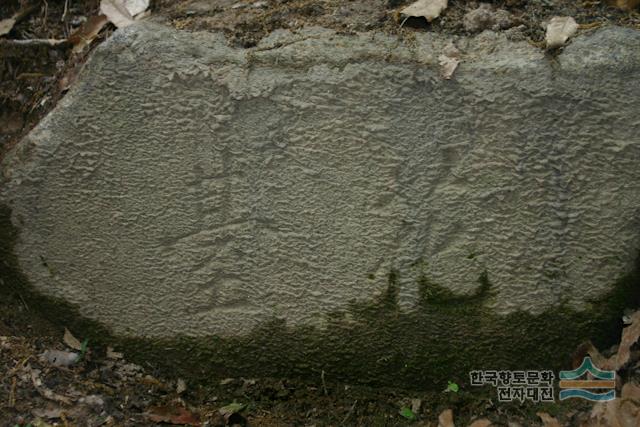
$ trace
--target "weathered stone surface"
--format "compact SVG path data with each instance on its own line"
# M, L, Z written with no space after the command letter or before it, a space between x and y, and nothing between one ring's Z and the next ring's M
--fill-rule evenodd
M536 314L564 304L578 311L586 309L590 300L604 295L631 268L640 246L640 139L638 135L640 32L612 27L578 38L555 60L525 43L513 43L491 32L456 42L463 60L450 82L439 79L437 57L449 41L424 32L408 43L377 34L343 36L315 28L298 34L276 33L251 50L231 49L220 35L180 33L149 23L121 30L96 50L75 86L55 110L3 161L2 202L12 209L12 223L21 231L14 249L21 270L40 293L63 298L122 336L244 336L262 323L281 318L290 326L325 325L328 314L347 311L351 303L373 301L388 290L390 272L397 272L397 303L403 313L417 309L421 283L433 283L458 295L474 295L485 271L493 292L483 306L500 315L520 311Z

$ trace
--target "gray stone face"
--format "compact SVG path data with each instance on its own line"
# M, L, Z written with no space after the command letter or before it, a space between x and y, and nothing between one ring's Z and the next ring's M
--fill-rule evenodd
M376 34L344 36L316 28L297 34L275 33L251 50L230 49L221 35L181 33L152 24L140 24L118 32L96 50L75 86L48 117L4 159L1 201L12 209L12 222L21 230L15 250L21 270L41 293L62 298L79 307L82 314L126 336L243 336L268 320L283 319L289 325L324 325L330 313L345 311L351 303L372 301L387 289L389 272L397 272L399 309L411 312L417 305L420 278L462 295L474 294L479 278L485 271L494 290L487 306L500 315L520 310L536 314L563 303L582 311L590 299L604 295L631 266L640 246L640 138L638 134L640 103L640 32L612 27L579 37L555 59L524 43L513 43L492 33L455 41L463 60L451 81L440 79L437 58L450 40L424 32L408 42Z

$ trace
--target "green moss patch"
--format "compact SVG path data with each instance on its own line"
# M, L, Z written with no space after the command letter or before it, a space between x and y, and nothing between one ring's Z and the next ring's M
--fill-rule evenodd
M83 338L89 338L93 348L108 344L126 352L128 359L160 369L169 375L185 377L207 383L223 376L245 376L317 377L323 371L332 378L364 384L442 390L449 380L466 385L469 370L486 369L560 369L568 366L571 354L582 341L590 339L601 349L618 341L622 325L620 318L624 309L640 306L640 257L634 269L618 281L610 293L593 302L589 310L577 312L562 304L537 316L522 312L502 316L494 315L484 304L491 295L490 272L480 275L475 293L464 296L456 295L424 278L420 282L420 303L416 310L404 313L397 305L397 272L390 272L387 291L371 303L354 303L347 312L330 313L327 328L289 327L279 320L265 323L246 336L233 338L177 336L165 339L115 337L105 326L79 315L79 309L62 300L48 297L35 291L20 271L13 249L19 231L11 225L9 209L3 206L0 210L0 297L24 300L31 310L22 315L44 317L61 328L66 326Z

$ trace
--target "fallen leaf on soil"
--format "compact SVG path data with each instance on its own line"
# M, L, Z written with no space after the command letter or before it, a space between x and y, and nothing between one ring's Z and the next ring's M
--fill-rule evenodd
M65 327L64 333L63 340L66 345L70 348L76 350L81 350L82 346L81 342L66 328Z
M442 54L438 58L439 64L441 68L440 71L442 78L447 79L451 79L460 62L460 53L456 47L451 43L444 49Z
M22 9L12 16L12 17L0 20L0 36L3 36L9 33L13 28L15 24L23 20L40 7L40 2L35 2L30 5L24 5L28 2L22 2L23 6Z
M624 385L622 389L620 398L607 402L604 412L604 420L607 426L616 427L636 427L640 425L640 388L637 383L629 382Z
M616 7L626 11L630 11L640 6L640 0L612 0L608 1L608 3Z
M187 388L186 383L183 379L179 378L177 381L176 389L176 393L179 394L181 394L185 392Z
M78 403L86 405L92 408L98 409L102 409L105 405L105 401L103 397L99 395L93 394L82 397L78 400Z
M622 387L621 394L621 399L630 399L634 401L640 405L640 385L636 383L632 382L628 382Z
M242 411L245 407L245 405L241 403L234 403L236 402L229 404L219 409L219 413L224 416L227 417L235 413Z
M416 417L413 411L409 408L405 406L400 409L399 414L404 418L410 420L414 420L417 418Z
M198 425L200 422L199 417L181 406L165 406L161 407L149 407L146 413L148 419L153 422L163 422L178 425L183 424Z
M578 25L572 17L562 17L554 16L550 21L546 29L546 35L545 37L547 48L551 49L563 46L569 38L575 34L578 28Z
M597 349L592 342L588 340L580 344L572 356L572 368L576 369L582 364L585 357L590 356L595 365L605 370L605 365L607 364L607 360Z
M53 427L51 424L47 423L41 419L39 418L38 418L32 422L31 425L34 427Z
M607 406L607 402L599 402L594 404L589 415L588 419L581 424L580 423L580 427L598 427L603 423L606 416Z
M121 28L130 25L134 22L134 17L141 18L143 13L149 8L149 0L101 0L100 7L100 12L106 16L116 27Z
M80 356L78 353L73 352L69 352L57 350L46 350L42 355L43 359L52 365L58 367L66 367L70 366L79 360Z
M421 399L413 398L415 399L411 399L411 410L415 413L419 413L422 405L422 401Z
M438 17L447 6L449 0L419 0L401 10L400 14L410 17L424 17L429 22Z
M146 11L149 6L150 0L124 0L124 5L130 14L135 17L140 14Z
M117 359L121 359L124 357L123 353L114 351L115 350L111 347L109 346L107 347L106 356L107 358L116 360Z
M443 391L446 392L450 392L457 393L459 390L459 386L458 384L454 382L448 381L447 388Z
M438 418L438 427L455 427L453 419L453 413L451 409L447 409L440 414Z
M116 27L121 28L128 26L134 23L134 19L133 17L124 4L124 0L101 0L100 7L100 12L106 16Z
M40 395L49 400L68 405L72 403L71 399L65 396L60 395L47 388L43 386L42 380L39 378L40 370L32 369L28 365L27 369L30 373L32 383Z
M473 422L468 426L471 427L490 427L492 424L490 420L486 419L481 419Z
M539 412L535 414L542 420L543 424L544 427L561 427L561 426L557 419L544 412Z
M80 27L69 36L68 40L74 45L73 50L74 54L80 52L94 40L103 28L109 21L106 15L102 14L101 15L89 17Z
M640 311L637 311L630 316L631 324L623 329L621 341L618 350L617 354L613 356L605 362L605 366L602 369L618 370L628 362L630 358L630 348L636 343L640 337Z
M63 410L59 408L50 408L46 409L33 409L31 412L34 416L38 418L55 419L59 418L62 416Z
M2 36L8 34L12 29L16 22L16 20L15 16L13 17L4 19L0 21L0 36Z
M606 402L599 402L594 405L589 418L586 423L583 423L581 427L637 427L640 423L640 402L637 397L640 397L640 387L636 384L632 383L628 383L622 388L622 397Z

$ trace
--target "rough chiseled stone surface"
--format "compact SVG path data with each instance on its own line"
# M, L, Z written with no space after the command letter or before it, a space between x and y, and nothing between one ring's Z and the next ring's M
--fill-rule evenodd
M397 271L399 305L405 312L416 308L420 277L462 295L473 294L485 270L495 292L487 305L499 315L521 310L536 314L562 303L582 310L589 299L602 295L630 268L640 246L640 82L640 32L612 27L579 37L555 59L524 43L514 43L491 33L456 41L463 61L450 81L440 79L437 58L450 40L423 33L406 42L376 34L346 36L315 28L298 34L274 33L254 49L231 49L221 35L181 33L152 24L140 24L118 32L96 50L73 89L30 135L5 157L1 201L12 209L12 221L21 231L15 250L22 271L40 292L75 303L84 315L108 325L120 335L164 337L180 334L238 336L271 319L285 319L288 325L322 325L328 313L345 310L350 303L371 301L387 289L389 271Z

